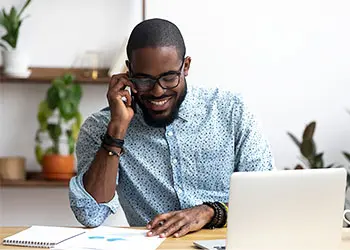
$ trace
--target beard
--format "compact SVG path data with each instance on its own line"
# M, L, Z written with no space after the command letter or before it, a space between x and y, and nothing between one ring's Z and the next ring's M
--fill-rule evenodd
M185 79L183 92L179 93L179 97L173 108L171 109L170 114L164 117L160 118L154 118L147 108L145 106L136 96L135 100L137 104L138 104L141 109L143 113L143 117L146 124L153 127L160 128L165 127L171 124L174 120L178 118L179 109L187 94L187 84L186 79ZM163 111L158 112L154 111L153 110L154 114L161 114ZM158 99L164 98L166 96L162 96Z

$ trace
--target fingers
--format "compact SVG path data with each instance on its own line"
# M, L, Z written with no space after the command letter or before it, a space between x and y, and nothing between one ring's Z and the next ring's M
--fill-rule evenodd
M174 235L174 237L179 238L177 237L181 237L185 235L191 231L191 229L190 224L186 224L180 228L181 229L177 231Z
M152 229L158 226L162 226L167 219L171 217L174 213L175 212L171 212L169 213L161 214L156 216L153 220L148 223L146 227L149 229Z
M159 223L153 227L149 233L150 235L154 236L158 235L161 237L167 237L171 235L180 229L186 222L187 221L184 216L181 215L181 213L176 213L174 214L163 222L165 223Z
M129 86L130 87L132 92L137 93L137 91L134 85L129 79L127 75L128 74L118 74L112 76L109 85L109 90L113 89L117 88L116 89L120 90L125 88L125 86Z
M174 223L170 225L161 233L160 232L160 237L167 237L174 235L176 238L177 237L179 236L175 236L174 234L181 230L182 230L183 226L185 228L189 228L189 223L191 223L183 218L180 219Z
M131 106L132 100L131 96L128 90L122 90L115 88L112 89L110 89L107 94L107 98L111 105L111 102L119 101L121 102L123 101L122 98L125 97L127 106Z
M172 235L175 237L180 237L190 232L200 230L203 226L207 224L210 217L210 211L208 212L207 206L200 205L187 209L181 210L159 215L154 218L146 227L151 230L147 234L147 236L154 236L159 235L159 237L168 237Z
M119 91L118 92L117 99L120 99L120 101L123 101L123 97L127 98L126 99L126 104L127 106L131 106L132 104L132 98L129 92L130 91L125 90L121 90Z

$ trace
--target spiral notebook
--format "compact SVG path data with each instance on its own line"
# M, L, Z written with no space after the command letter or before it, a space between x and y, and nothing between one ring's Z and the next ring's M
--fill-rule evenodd
M78 228L57 227L49 226L33 226L31 227L11 236L3 239L2 245L8 245L21 246L43 248L52 248L58 244L82 234L86 232L86 230Z

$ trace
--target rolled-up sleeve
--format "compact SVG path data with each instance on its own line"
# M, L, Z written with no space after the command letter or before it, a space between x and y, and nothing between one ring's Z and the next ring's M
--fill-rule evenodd
M266 137L263 135L261 127L256 120L253 114L249 110L246 105L243 101L242 97L236 95L234 108L233 112L235 132L235 171L239 172L248 171L266 171L275 170L274 161L270 146Z
M115 213L119 205L117 191L112 200L106 203L98 203L85 189L83 183L83 175L89 168L95 157L96 153L99 149L101 141L100 136L106 132L106 125L101 118L95 115L91 115L84 123L81 128L76 146L77 166L77 175L70 180L69 189L69 199L71 208L77 220L83 225L87 227L95 227L101 225L110 214Z

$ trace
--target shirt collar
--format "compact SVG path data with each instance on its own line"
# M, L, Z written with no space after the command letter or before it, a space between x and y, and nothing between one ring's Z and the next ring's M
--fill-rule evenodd
M179 112L178 114L179 118L180 118L188 122L195 120L193 119L198 119L202 109L204 108L204 104L201 99L196 96L195 95L196 91L193 91L193 87L188 86L187 93L184 100L180 106Z

